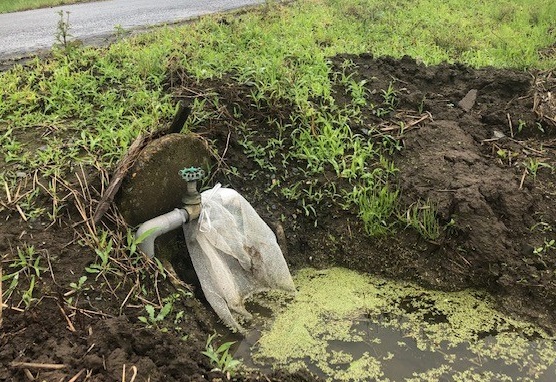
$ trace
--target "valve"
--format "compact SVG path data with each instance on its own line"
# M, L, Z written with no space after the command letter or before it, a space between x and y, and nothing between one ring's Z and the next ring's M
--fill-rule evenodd
M179 171L180 176L187 182L191 182L195 181L200 180L205 176L205 171L202 169L198 167L188 167L190 168L185 168Z
M202 179L205 175L205 171L198 167L188 167L190 168L185 168L179 171L179 175L187 182L187 190L182 200L186 206L196 205L200 206L201 200L201 196L197 189L197 181Z

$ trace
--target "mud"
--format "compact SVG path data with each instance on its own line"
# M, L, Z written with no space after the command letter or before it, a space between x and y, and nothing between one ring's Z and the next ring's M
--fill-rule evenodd
M387 128L416 115L427 117L407 128L400 140L403 150L393 152L392 158L400 170L397 177L403 209L422 199L434 202L442 229L438 240L425 240L412 228L399 227L393 235L377 239L368 238L356 212L325 201L316 207L316 215L306 216L299 202L286 200L278 192L263 192L272 185L274 174L260 168L244 154L238 123L242 121L255 142L264 143L278 134L268 125L268 117L288 122L294 110L287 102L271 102L258 109L251 105L249 85L235 83L232 77L198 83L184 73L169 73L168 90L179 100L192 103L195 95L217 93L222 107L194 131L212 143L222 159L210 182L219 181L238 190L270 225L281 222L288 244L287 261L293 271L308 266L319 268L340 266L389 278L413 281L423 286L452 291L472 287L491 293L495 304L507 313L541 325L550 332L556 328L556 250L545 244L555 237L555 175L548 166L538 166L533 174L533 163L555 166L555 129L548 91L555 92L548 73L531 73L487 68L478 70L461 65L424 66L409 58L398 60L361 55L330 58L333 72L348 58L356 64L350 69L357 80L367 79L372 103L381 105L381 91L391 86L397 91L396 110L380 117L363 106L363 122L349 127L358 134L368 134L369 123ZM80 295L79 310L71 311L63 302L70 282L76 282L97 255L78 245L74 227L81 219L77 210L68 207L63 224L50 226L45 220L23 221L16 210L0 210L0 247L4 271L25 244L35 246L45 271L37 283L35 296L43 296L23 312L17 304L20 291L4 306L0 340L0 380L24 380L29 373L41 380L67 380L84 370L77 380L121 381L124 364L128 381L137 369L137 380L189 381L227 379L222 373L215 372L202 353L206 339L217 325L213 313L206 307L197 289L191 297L177 299L174 312L184 311L179 328L165 331L143 325L137 318L145 313L140 302L131 303L125 298L138 277L131 272L108 281L89 275L86 293ZM308 381L316 378L305 372L294 374L279 371L264 376L246 372L234 378L238 380ZM62 370L28 369L11 363L15 361L61 364ZM338 105L351 101L344 88L334 87L334 96ZM476 99L462 107L457 104L474 88L477 92ZM167 281L159 288L163 299L176 291ZM337 180L339 188L347 186L324 170L322 181ZM187 274L189 265L184 261L174 265L180 273ZM126 285L111 292L106 285ZM279 162L275 163L278 175L284 174ZM230 175L232 165L241 176Z

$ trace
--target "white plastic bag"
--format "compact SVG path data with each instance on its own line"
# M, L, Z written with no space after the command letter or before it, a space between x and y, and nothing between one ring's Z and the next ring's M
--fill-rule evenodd
M232 313L236 313L248 319L252 318L244 305L244 300L254 293L270 289L282 289L288 291L295 291L295 287L283 255L273 232L244 198L233 189L222 188L219 184L212 189L201 193L202 209L198 220L183 225L186 242L191 259L207 301L226 325L235 330L242 331L243 329Z

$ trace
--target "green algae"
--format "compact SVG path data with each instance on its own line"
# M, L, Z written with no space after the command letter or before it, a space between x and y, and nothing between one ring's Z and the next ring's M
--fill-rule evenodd
M542 330L529 323L507 317L495 309L493 302L487 294L473 290L448 293L423 289L411 283L389 281L340 268L325 270L303 269L296 274L297 295L288 305L277 308L274 321L263 330L259 340L252 350L254 363L269 364L292 371L305 368L330 380L431 381L441 379L464 380L515 380L532 381L542 379L553 380L556 375L552 364L556 358L555 340ZM417 359L429 359L428 365L416 361L414 369L408 370L408 354ZM403 357L405 375L396 366Z

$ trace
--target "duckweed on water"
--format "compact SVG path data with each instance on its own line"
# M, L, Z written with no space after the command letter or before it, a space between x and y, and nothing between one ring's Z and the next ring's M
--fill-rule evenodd
M299 271L295 278L299 293L292 302L278 312L274 321L262 334L253 352L254 362L261 364L271 364L294 371L304 368L331 380L430 381L448 378L455 380L521 380L526 381L553 380L556 374L552 364L556 358L556 347L553 338L534 325L507 317L495 310L488 295L472 290L451 293L426 290L412 284L389 281L356 273L345 269L335 268L322 271L307 269Z

